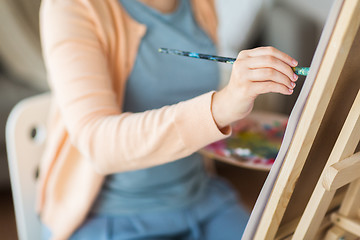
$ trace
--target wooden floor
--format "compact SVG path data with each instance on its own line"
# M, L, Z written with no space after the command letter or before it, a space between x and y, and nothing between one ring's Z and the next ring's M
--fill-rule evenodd
M12 197L10 189L3 189L1 190L0 191L0 235L2 240L14 240L18 239L16 229L15 218L13 206Z
M240 194L241 201L246 205L250 212L254 204L264 182L268 172L255 171L232 166L224 163L217 162L216 165L217 170L217 174L229 180L236 188ZM18 239L16 229L15 219L12 198L10 189L6 189L4 190L0 190L0 240L14 240Z

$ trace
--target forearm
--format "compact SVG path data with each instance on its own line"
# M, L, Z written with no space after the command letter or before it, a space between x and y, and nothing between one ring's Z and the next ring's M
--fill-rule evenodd
M78 146L91 160L98 171L106 174L115 172L119 172L144 168L158 165L172 161L186 156L213 142L227 137L230 133L230 129L224 133L218 129L213 119L210 107L211 103L212 91L193 99L159 109L140 113L124 113L117 115L107 116L95 118L86 123L80 128L71 132L73 136L74 145Z

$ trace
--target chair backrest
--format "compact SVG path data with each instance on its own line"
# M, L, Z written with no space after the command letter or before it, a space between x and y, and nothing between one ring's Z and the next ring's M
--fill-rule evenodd
M46 123L50 101L50 94L47 93L24 99L17 104L12 110L7 121L6 128L6 144L8 157L10 176L15 212L18 235L20 240L26 240L41 239L41 227L39 218L35 211L36 180L38 172L38 166L43 150L46 137Z

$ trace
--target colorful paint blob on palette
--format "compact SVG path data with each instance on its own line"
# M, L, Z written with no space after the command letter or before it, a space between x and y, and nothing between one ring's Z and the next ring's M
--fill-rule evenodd
M206 147L206 150L223 157L229 157L238 161L245 162L255 165L272 165L274 162L281 145L282 140L287 124L287 120L281 121L274 121L271 123L262 124L248 119L239 122L233 126L233 135L227 139L216 142Z

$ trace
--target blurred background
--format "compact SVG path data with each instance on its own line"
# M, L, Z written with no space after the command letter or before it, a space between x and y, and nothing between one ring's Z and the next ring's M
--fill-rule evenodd
M309 66L333 0L304 0L300 1L292 0L216 0L219 18L219 55L235 57L240 50L258 46L271 45L287 53L299 61L299 66ZM39 24L38 15L41 0L0 0L0 235L2 239L17 239L6 153L5 138L5 126L8 115L15 104L23 98L48 91L48 86L46 80L46 73L42 57L39 33ZM295 93L290 97L281 96L277 94L268 94L260 97L256 100L255 109L290 114L292 108L301 89L303 77L298 83ZM261 185L267 174L259 173L222 166L221 174L228 175L237 184L250 175L257 179L257 183ZM231 66L222 64L222 85L226 83L231 70ZM251 201L256 198L259 188L248 187L254 193L249 197Z

